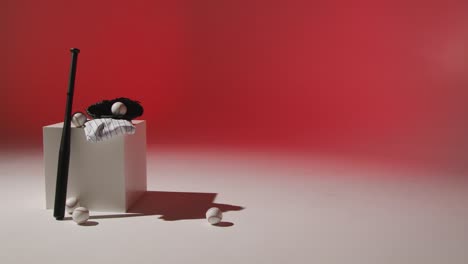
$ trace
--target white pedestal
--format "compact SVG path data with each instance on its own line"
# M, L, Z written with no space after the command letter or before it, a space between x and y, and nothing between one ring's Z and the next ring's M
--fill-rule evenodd
M103 142L93 143L86 141L84 129L71 126L71 148L67 197L78 197L82 206L94 211L126 212L129 208L146 190L146 122L142 120L133 120L137 133L130 135L118 136ZM46 208L50 209L54 207L55 190L57 171L58 156L62 132L63 122L43 127L44 157L46 197Z

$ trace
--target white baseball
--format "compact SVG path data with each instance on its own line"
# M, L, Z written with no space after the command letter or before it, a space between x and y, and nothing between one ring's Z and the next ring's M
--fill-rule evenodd
M112 114L117 115L125 115L127 112L127 107L121 102L116 102L112 105L111 110Z
M89 218L89 211L87 208L83 207L77 207L73 212L72 217L74 221L78 224L82 224L86 222Z
M66 209L67 213L71 215L76 208L80 207L79 201L78 198L74 197L73 197L66 199Z
M87 120L87 116L80 112L75 112L77 113L73 114L71 122L77 127L82 127L85 123Z
M208 210L207 210L206 214L206 218L210 224L214 225L220 223L222 219L222 212L219 208L215 207L213 207Z

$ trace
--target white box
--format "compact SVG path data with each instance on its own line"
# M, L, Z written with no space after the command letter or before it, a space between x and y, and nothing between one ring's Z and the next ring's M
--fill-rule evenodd
M131 206L147 189L146 172L146 122L142 120L133 120L136 129L135 134L118 136L103 142L93 143L86 140L84 129L72 126L71 133L70 163L69 167L67 197L79 197L81 205L93 211L126 212ZM58 157L63 125L63 122L43 127L43 139L46 195L46 209L52 209L54 204Z

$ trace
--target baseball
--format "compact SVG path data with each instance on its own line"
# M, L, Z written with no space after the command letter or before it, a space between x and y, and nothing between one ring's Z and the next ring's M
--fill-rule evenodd
M79 207L80 205L78 199L75 197L71 197L66 200L66 209L67 213L71 215L75 209Z
M210 224L214 225L220 223L222 219L222 212L219 208L215 207L211 207L206 213L206 218Z
M127 107L121 102L116 102L112 105L111 110L112 114L117 115L125 115L127 112Z
M89 218L89 211L87 208L83 207L77 207L73 212L72 217L74 221L78 224L82 224L86 222Z
M87 117L81 112L75 112L77 113L73 114L71 122L77 127L82 127L85 123L87 121Z

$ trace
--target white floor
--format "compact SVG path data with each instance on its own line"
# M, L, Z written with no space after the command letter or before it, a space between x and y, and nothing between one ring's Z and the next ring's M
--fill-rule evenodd
M44 181L41 155L20 153L3 155L0 160L0 204L1 208L0 241L0 263L204 263L357 263L408 263L415 264L442 263L468 264L468 184L457 180L445 180L423 179L424 175L412 175L398 170L364 167L319 158L293 159L244 153L231 154L210 152L159 151L148 155L148 186L154 198L166 198L172 201L145 201L159 204L149 215L135 216L92 213L93 217L87 226L78 226L72 220L56 221L52 216L52 211L44 209ZM202 218L205 207L213 204L226 209L222 226L211 226Z

